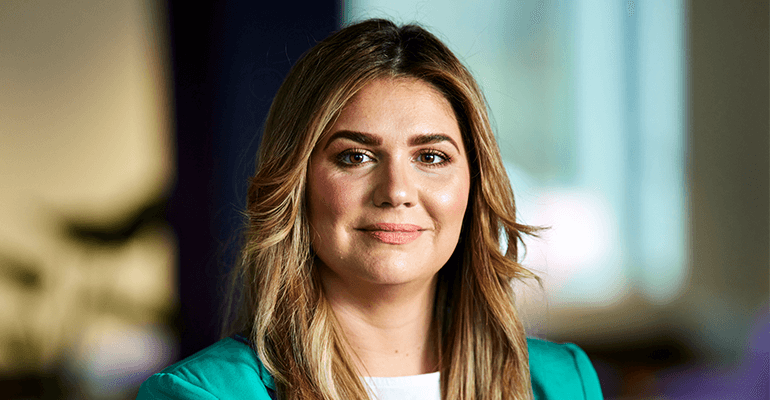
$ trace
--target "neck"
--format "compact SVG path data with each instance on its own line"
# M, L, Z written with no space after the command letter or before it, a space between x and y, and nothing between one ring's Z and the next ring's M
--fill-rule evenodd
M345 346L361 375L383 377L416 375L437 371L438 361L436 346L436 327L433 316L435 290L437 280L435 276L428 281L394 285L359 284L353 285L346 284L325 267L321 274L325 295L345 336L346 341Z

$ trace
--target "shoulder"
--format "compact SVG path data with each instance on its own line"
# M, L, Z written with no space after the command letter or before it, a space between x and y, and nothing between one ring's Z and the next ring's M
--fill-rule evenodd
M248 398L269 400L275 389L273 379L258 359L254 351L246 343L230 338L226 338L148 378L140 387L138 399L235 399Z
M599 400L603 399L598 378L589 358L582 349L572 343L560 344L534 338L528 338L530 371L533 391L537 400L570 398L575 399Z

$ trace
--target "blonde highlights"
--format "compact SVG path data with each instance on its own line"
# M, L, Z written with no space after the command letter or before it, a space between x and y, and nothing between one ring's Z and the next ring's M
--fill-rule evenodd
M468 155L472 175L470 197L457 249L439 273L435 303L437 350L439 355L442 399L531 399L526 335L517 315L511 285L514 280L534 277L517 262L518 243L522 234L534 234L534 228L516 223L513 195L488 118L485 101L473 77L444 44L421 27L410 25L399 27L386 20L368 20L337 32L311 49L292 69L277 94L266 120L257 169L248 189L247 224L241 258L233 279L237 317L225 332L247 333L260 360L274 377L281 399L367 399L367 392L344 346L344 336L324 295L314 263L305 203L308 165L313 148L347 102L368 83L380 77L412 77L430 83L448 99L456 115ZM500 251L501 231L508 245L505 255Z

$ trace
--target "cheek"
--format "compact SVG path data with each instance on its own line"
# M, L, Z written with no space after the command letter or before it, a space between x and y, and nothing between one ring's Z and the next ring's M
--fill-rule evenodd
M442 207L445 211L454 215L458 214L462 215L465 211L467 206L468 194L467 189L466 191L460 190L460 191L449 193L445 193L440 196L439 201Z
M310 220L316 230L326 230L330 228L337 222L344 217L345 213L351 208L351 188L342 181L323 171L311 171L309 179L308 202L309 206Z
M453 225L459 228L465 214L468 203L470 185L467 179L461 179L449 185L444 185L434 198L437 206L441 211L444 216L444 223Z

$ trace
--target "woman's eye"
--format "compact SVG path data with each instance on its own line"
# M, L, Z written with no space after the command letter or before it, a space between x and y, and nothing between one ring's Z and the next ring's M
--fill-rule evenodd
M426 164L433 165L437 165L442 164L448 161L448 157L446 157L441 154L429 152L420 154L417 158L419 162Z
M338 158L339 162L346 165L357 165L372 161L372 158L366 154L362 152L356 151L348 151L350 152L345 152L339 155Z

